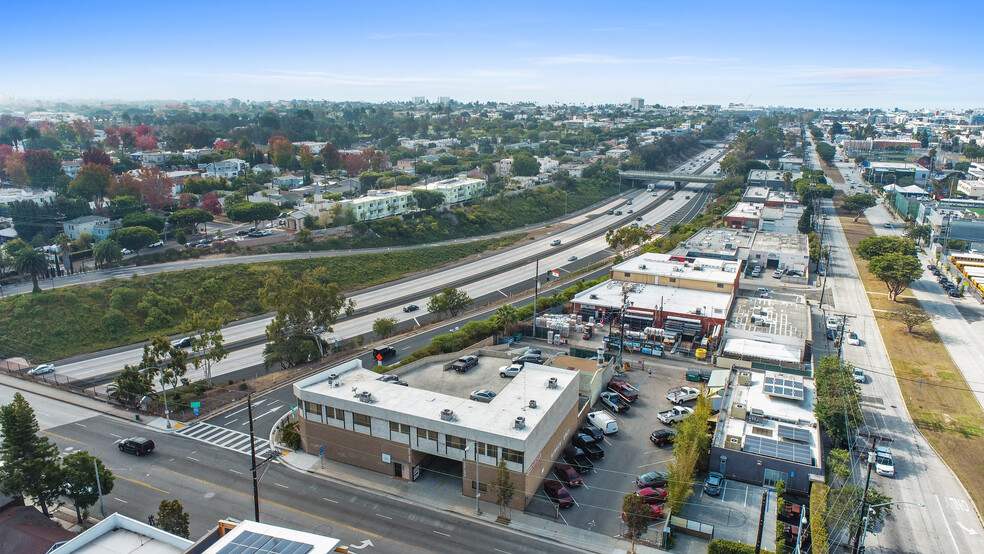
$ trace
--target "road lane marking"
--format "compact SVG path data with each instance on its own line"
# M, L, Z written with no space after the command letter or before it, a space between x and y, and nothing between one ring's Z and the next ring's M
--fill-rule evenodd
M201 461L197 459L189 456L186 456L186 458L195 462L199 462Z
M230 425L235 422L238 421L239 418L237 418L230 421L226 422L227 425Z
M156 491L161 492L165 494L171 494L169 491L161 489L140 481L122 476L115 473L114 477L146 487Z
M79 444L86 445L86 443L57 434L46 430L42 430L41 432L54 437L72 442Z
M122 438L122 436L114 433L110 433L111 436L118 438Z
M954 552L959 552L959 547L952 532L949 525L946 521L947 515L944 511L938 495L934 495L937 501L942 517L943 522L947 530L952 542L954 546Z
M495 548L494 551L499 552L503 554L512 554L506 551L502 550Z
M242 475L242 472L236 470L230 469L228 471L235 473L239 475Z
M73 425L79 426L85 428L86 428L86 425L80 424L82 423L73 422Z
M128 504L128 502L122 499L115 497L114 498L114 499L125 504Z
M384 515L377 513L375 515L381 518L387 519L388 520L392 520L393 518L389 516Z
M434 533L450 538L451 536L451 535L439 531L433 530L433 534Z
M338 501L323 497L323 500L333 503L337 504L339 503Z
M289 489L289 487L285 485L278 483L273 483L277 486L282 488Z
M370 535L380 540L386 541L405 546L407 551L411 551L417 549L417 547L400 541L387 536L387 537L362 529L357 528L337 521L314 514L280 503L265 499L261 497L260 502L297 514L304 516L352 531L357 533ZM251 500L253 498L251 493L246 493L205 480L194 477L162 466L154 465L154 468L218 489L220 489L228 493L240 496ZM170 493L166 491L162 491L169 495Z

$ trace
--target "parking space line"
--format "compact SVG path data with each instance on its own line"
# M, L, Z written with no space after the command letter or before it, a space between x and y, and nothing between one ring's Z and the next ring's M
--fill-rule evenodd
M558 514L562 520L565 524L565 525L570 526L570 525L566 520L562 514L558 512Z

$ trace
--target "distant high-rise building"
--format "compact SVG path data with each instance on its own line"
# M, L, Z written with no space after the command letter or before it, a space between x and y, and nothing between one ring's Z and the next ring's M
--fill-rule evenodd
M630 107L635 110L639 110L643 109L645 104L643 98L635 97L630 98Z
M451 98L446 96L443 96L438 98L438 102L443 105L447 105L451 103Z
M426 102L426 97L422 96L415 96L412 98L412 102L416 104L422 104Z

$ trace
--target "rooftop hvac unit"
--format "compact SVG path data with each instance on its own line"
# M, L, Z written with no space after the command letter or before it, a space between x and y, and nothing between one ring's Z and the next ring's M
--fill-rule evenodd
M534 409L536 409L537 405L536 400L530 400L529 403L529 408Z
M596 299L598 298L597 294L591 293L589 296L590 299Z
M738 375L738 381L737 379L738 384L743 386L747 386L751 384L751 371L740 371Z
M737 403L732 406L730 413L730 417L737 419L744 420L747 414L744 404Z
M328 379L331 382L339 379L339 375L336 373L331 373L333 374L329 374Z
M514 427L517 429L523 429L525 426L525 417L520 416L515 419L514 423Z
M641 269L647 269L647 266L644 264L640 264L639 267Z
M362 391L358 396L360 402L367 403L373 403L374 399L371 392L367 391Z
M552 377L548 379L547 384L547 388L552 389L557 388L558 382L556 377Z
M452 409L442 409L440 417L444 421L456 421L456 416Z

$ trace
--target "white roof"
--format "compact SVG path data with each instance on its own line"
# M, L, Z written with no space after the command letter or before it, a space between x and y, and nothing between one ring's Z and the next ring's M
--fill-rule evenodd
M737 338L726 339L724 349L724 353L738 356L745 356L772 360L781 362L798 363L802 360L802 349L788 345L764 342L749 339Z
M277 526L270 525L249 520L244 520L201 553L203 554L216 554L220 552L241 552L245 554L255 553L290 551L288 542L298 543L311 547L302 551L308 554L327 554L333 552L342 543L339 539ZM241 550L231 550L238 545ZM279 541L279 548L273 545Z
M705 317L723 318L727 316L733 298L730 293L706 291L676 287L649 284L627 283L632 286L627 298L632 308L655 310L678 314L691 313L699 309L701 314L694 314ZM626 282L609 280L577 294L571 301L585 305L617 309L622 306L622 285Z
M734 283L740 267L740 262L705 258L694 259L692 263L688 260L666 254L646 253L625 261L613 267L612 272L622 272L690 279L719 283Z
M64 544L57 549L60 554L82 553L87 554L117 554L123 552L130 554L178 554L186 552L194 543L188 540L169 533L158 528L114 512L108 517Z

